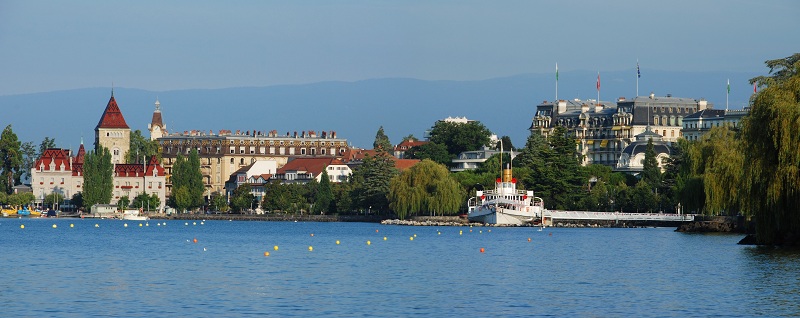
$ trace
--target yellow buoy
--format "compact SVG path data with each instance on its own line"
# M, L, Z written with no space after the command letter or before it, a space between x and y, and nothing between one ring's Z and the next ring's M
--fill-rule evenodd
M386 241L387 239L387 237L383 237L383 240Z
M192 225L196 225L196 222L193 222Z
M21 227L19 228L24 229L25 228L24 224L19 226Z
M98 228L99 226L99 224L95 224L95 227Z
M366 243L368 244L366 245L371 245L371 241L368 240Z
M413 236L409 238L411 239L409 240L412 240L413 242L414 238Z
M309 246L308 249L309 251L313 251L313 247L311 246Z
M481 231L480 229L479 234L482 234L482 230Z
M417 237L417 235L415 234L412 236Z
M340 243L340 241L338 240L336 240L336 244L339 245Z
M74 228L74 224L70 224L70 228Z
M55 224L52 225L53 228L57 228L57 225Z
M149 227L149 223L145 223L145 226L148 227Z
M126 224L125 222L124 227L128 227L127 222Z
M265 257L270 255L271 254L267 251L268 252L264 252L264 255Z
M142 227L144 225L141 223L139 223L139 227Z
M276 251L278 251L279 248L276 244L273 249Z
M462 235L463 233L464 232L460 230L459 233L459 235Z
M441 232L437 232L438 235L441 235Z

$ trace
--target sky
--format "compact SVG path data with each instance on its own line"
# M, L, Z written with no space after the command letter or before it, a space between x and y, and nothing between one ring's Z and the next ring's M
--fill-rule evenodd
M0 96L90 87L122 87L161 91L180 89L261 86L402 77L429 80L477 80L521 74L554 72L556 62L560 72L580 70L614 71L634 68L638 59L642 70L765 72L764 60L786 57L800 50L800 1L689 0L661 1L612 0L606 1L549 0L535 1L316 1L160 1L144 0L116 1L94 0L74 1L0 0Z

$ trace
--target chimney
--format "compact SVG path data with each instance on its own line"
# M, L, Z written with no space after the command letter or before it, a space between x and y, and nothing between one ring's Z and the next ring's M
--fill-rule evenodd
M652 91L649 96L651 100L652 99L655 99L655 95Z
M584 113L588 112L589 111L589 107L586 103L582 103L581 108L581 112Z
M600 113L603 109L604 108L603 104L599 103L595 103L594 113Z
M707 107L707 101L703 99L702 99L697 103L698 105L698 111L701 111L706 109Z
M566 101L564 100L559 100L557 103L557 114L561 114L566 112Z

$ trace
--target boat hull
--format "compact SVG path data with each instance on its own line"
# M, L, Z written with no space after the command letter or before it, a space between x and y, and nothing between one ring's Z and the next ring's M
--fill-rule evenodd
M469 221L489 224L508 225L522 225L532 223L536 216L534 212L526 212L515 210L511 210L500 208L495 209L479 207L469 213L467 217Z

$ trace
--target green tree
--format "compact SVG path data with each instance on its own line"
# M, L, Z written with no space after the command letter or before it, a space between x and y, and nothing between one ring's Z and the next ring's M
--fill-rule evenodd
M766 61L766 65L770 68L770 76L757 77L749 80L762 88L754 98L749 115L742 120L742 149L746 149L743 162L747 162L742 185L744 192L744 210L752 215L756 222L756 240L761 244L800 244L800 185L800 115L800 52L786 58Z
M45 151L45 150L49 149L56 148L56 145L55 138L45 137L41 143L40 143L37 155L37 157L41 156Z
M651 137L648 141L645 152L645 157L643 163L643 170L641 175L641 179L645 181L650 185L656 187L660 184L661 180L661 170L658 163L655 152L653 142Z
M173 196L180 188L185 188L187 195L181 203L178 203L176 198L171 198L172 203L177 209L179 205L183 208L178 210L192 209L200 207L204 204L205 185L203 184L202 173L200 169L200 160L196 149L192 149L187 160L179 153L176 157L175 163L173 165L171 180L172 184L172 190Z
M373 144L373 148L376 150L381 149L384 151L391 151L392 149L392 145L388 137L384 132L384 130L382 126L381 126L377 132L375 138L375 140Z
M12 194L12 189L14 185L18 184L19 180L14 180L20 176L16 173L21 169L23 161L23 155L20 150L21 144L16 135L13 131L11 125L7 125L0 136L0 160L2 165L0 168L0 172L2 176L0 179L0 190L8 194Z
M6 199L6 203L16 208L18 208L29 205L35 200L35 196L29 192L25 192L21 193L14 193L7 196Z
M410 134L402 138L402 141L418 141L418 137L417 139L413 134Z
M156 156L160 163L161 160L161 153L159 150L159 146L158 142L143 136L141 130L137 129L130 134L130 149L125 155L126 162L130 164L136 163L141 164L148 161L152 156Z
M467 151L478 150L483 146L488 146L490 141L491 132L481 122L473 121L466 123L459 123L453 122L437 121L432 129L430 133L430 141L439 144L445 145L449 154L452 159L462 152Z
M380 151L374 156L367 155L360 166L354 171L352 176L353 184L351 191L354 201L354 205L358 208L366 210L382 212L387 210L389 206L388 197L390 180L398 173L390 156L384 152Z
M314 212L331 212L331 207L333 203L334 196L328 174L327 170L323 170L319 184L315 195Z
M246 183L238 186L233 192L231 196L231 207L234 212L239 213L250 209L254 206L255 196L251 192L251 186Z
M227 212L229 208L228 205L226 197L221 193L216 191L211 194L210 208L214 211L225 212Z
M96 151L90 151L85 155L83 168L84 182L83 195L84 205L90 207L96 204L109 204L112 197L113 191L113 166L111 162L111 154L107 148L102 147Z
M192 199L188 189L185 185L177 188L173 188L172 195L173 204L176 209L181 212L185 212L192 204Z
M142 210L147 211L151 211L156 210L160 207L161 203L160 199L156 193L149 195L145 193L141 193L135 196L130 204L131 207L144 209Z
M59 193L55 192L49 194L45 196L44 200L44 204L47 206L52 206L55 204L63 204L64 202L64 196Z
M512 142L509 136L502 136L500 139L501 143L497 143L496 147L498 150L501 145L502 145L503 149L502 150L506 152L511 152L514 148Z
M352 186L351 182L343 182L341 183L336 183L332 184L332 190L334 199L333 202L333 210L330 212L337 213L349 213L353 211L353 202L352 198L350 194L351 192Z
M582 197L589 194L582 188L587 187L589 178L586 174L586 170L581 167L574 137L570 135L564 127L559 126L555 128L547 140L537 132L532 132L520 154L515 160L515 165L524 168L530 169L530 173L521 179L525 188L534 190L537 196L542 197L547 208L554 209L573 209L578 208Z
M452 159L445 145L433 142L430 142L425 144L413 147L406 151L406 159L429 159L441 164L446 165L450 165Z
M72 205L76 207L76 209L83 209L84 207L83 195L82 192L78 192L74 194L73 195L70 201Z
M31 169L32 169L36 161L39 157L34 146L32 142L25 142L21 144L20 151L23 159L22 160L21 168L20 169L15 177L15 180L21 180L21 176L24 174L30 178Z
M457 213L464 202L464 190L455 179L451 178L447 167L427 159L406 170L391 180L389 195L390 208L396 213L399 218L417 214L436 214L441 215Z
M128 208L129 207L131 202L130 198L126 195L127 196L121 196L117 203L117 207L119 210L123 210Z
M705 196L703 213L717 215L726 213L739 212L741 199L739 194L743 175L744 159L739 140L735 138L734 133L726 127L714 127L690 148L694 175L701 177Z

